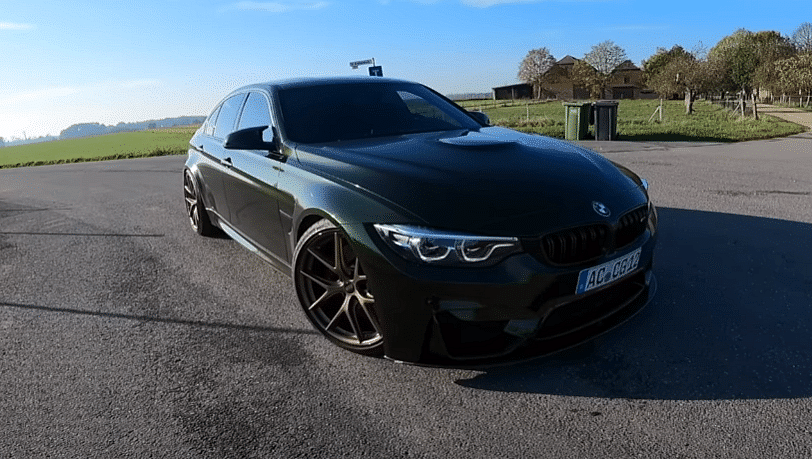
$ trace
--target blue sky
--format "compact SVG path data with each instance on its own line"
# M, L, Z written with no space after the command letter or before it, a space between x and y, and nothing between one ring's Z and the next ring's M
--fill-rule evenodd
M386 75L422 82L444 93L489 92L491 87L515 83L519 63L530 49L546 46L558 60L568 54L580 58L599 42L612 39L637 66L660 47L671 48L675 43L689 49L700 43L710 47L739 28L777 31L789 37L802 22L812 21L812 7L807 0L739 1L681 1L677 7L673 2L626 0L322 0L238 1L174 0L152 1L0 1L0 136L7 139L57 134L63 129L79 121L112 124L185 115L204 115L230 90L245 84L285 77L364 74L367 69L351 70L349 61L374 58Z

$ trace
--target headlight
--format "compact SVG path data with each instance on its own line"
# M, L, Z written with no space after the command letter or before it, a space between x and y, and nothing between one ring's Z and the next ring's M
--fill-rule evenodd
M641 178L642 186L645 192L647 198L648 210L648 229L652 234L656 232L657 226L657 221L658 217L656 208L652 202L649 193L649 182L645 179Z
M389 247L406 259L423 263L446 266L482 266L495 264L507 256L520 251L520 244L517 238L507 237L491 237L460 234L406 225L374 224L375 229Z

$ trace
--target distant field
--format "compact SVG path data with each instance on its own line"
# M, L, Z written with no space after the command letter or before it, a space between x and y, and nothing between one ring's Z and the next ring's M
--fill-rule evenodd
M646 141L688 141L729 142L776 138L804 132L804 127L768 116L756 121L751 118L742 119L736 114L704 101L695 103L695 115L684 115L683 101L665 101L662 120L649 121L658 104L656 100L621 100L618 109L618 126L619 140ZM198 126L187 126L56 141L0 148L0 168L32 166L48 164L182 154L187 151L189 141ZM560 101L546 102L470 100L458 103L469 110L482 110L490 117L492 124L559 138L564 138L564 107Z
M786 136L804 132L805 128L792 123L767 116L758 121L748 118L742 119L738 115L704 101L697 101L694 106L696 112L692 115L685 115L684 101L664 101L662 123L656 116L653 122L648 121L659 104L658 100L620 100L618 110L618 128L619 140L646 141L696 141L729 142L765 139ZM483 110L491 119L492 124L509 127L515 129L560 138L564 138L564 108L561 101L541 102L480 100L458 102L469 110ZM595 132L590 128L591 136Z
M120 133L75 139L71 139L0 148L0 168L29 166L110 159L118 159L179 154L186 153L189 141L198 126L185 126L136 132Z

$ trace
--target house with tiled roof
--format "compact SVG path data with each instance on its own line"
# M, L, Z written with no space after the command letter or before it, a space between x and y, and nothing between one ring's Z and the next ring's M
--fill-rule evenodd
M548 72L551 82L544 85L541 96L542 99L576 100L583 99L591 99L588 89L582 86L575 85L572 79L572 67L580 60L568 55L558 61L554 65ZM629 99L648 98L650 93L643 85L643 71L628 60L618 66L613 73L609 88L603 98L608 99ZM493 99L511 99L532 98L533 92L532 85L524 83L492 88Z

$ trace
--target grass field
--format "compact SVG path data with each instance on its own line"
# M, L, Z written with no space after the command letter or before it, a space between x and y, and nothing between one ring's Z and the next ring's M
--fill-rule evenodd
M29 166L112 159L119 159L177 154L186 154L188 147L188 143L198 126L185 126L136 132L120 133L75 139L71 139L0 148L0 168Z
M731 142L783 137L806 131L802 126L767 116L758 121L748 118L743 119L719 106L702 101L696 102L694 115L685 115L683 101L665 101L662 120L649 121L658 104L657 100L620 100L618 110L618 140L643 141L686 141ZM48 164L182 154L186 153L189 141L198 126L188 126L56 141L0 148L0 168L32 166ZM560 101L538 103L521 101L473 100L459 103L468 110L482 110L490 117L492 124L509 127L517 130L560 138L564 137L564 107Z
M642 141L697 141L730 142L775 138L804 132L806 128L767 116L758 121L748 118L743 119L738 115L704 101L697 101L694 106L695 114L686 116L683 101L665 101L663 108L663 122L657 116L653 122L648 121L659 104L658 100L620 100L618 108L618 128L619 140ZM470 110L483 110L491 119L492 124L509 127L515 129L560 138L564 138L564 107L560 101L538 103L519 101L502 101L485 100L481 101L462 101L461 105ZM591 127L590 132L595 135Z

